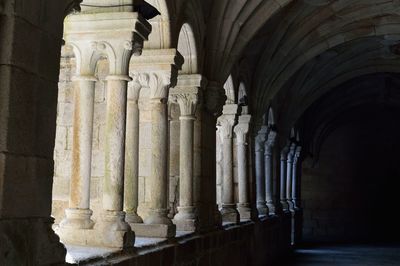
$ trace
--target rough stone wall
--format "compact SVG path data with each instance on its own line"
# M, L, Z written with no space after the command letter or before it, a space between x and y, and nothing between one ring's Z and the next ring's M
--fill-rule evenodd
M397 222L384 217L396 209L400 173L397 156L400 145L398 138L400 131L397 127L398 113L371 109L370 113L354 114L354 119L333 132L323 144L319 161L313 169L311 160L307 160L303 163L302 186L302 195L304 211L304 241L336 241L340 242L361 241L379 241L394 240L400 236Z
M0 166L0 265L52 265L63 262L65 257L65 249L51 229L52 219L50 218L53 163L53 152L55 135L58 74L62 36L62 24L68 1L45 1L1 0L0 5Z

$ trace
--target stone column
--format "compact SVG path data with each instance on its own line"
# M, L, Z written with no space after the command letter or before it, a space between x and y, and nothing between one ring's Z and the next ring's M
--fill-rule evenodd
M292 181L293 173L293 161L295 153L296 146L293 142L290 146L290 148L287 157L287 171L286 190L286 196L288 204L289 210L292 211L294 210L294 206L292 198L292 185L293 179Z
M273 157L273 149L274 147L277 134L274 130L270 130L268 134L268 137L266 142L265 143L265 180L266 202L269 212L270 216L276 214L276 208L274 200L273 191Z
M301 146L297 146L296 149L293 161L293 168L292 172L293 176L292 181L292 198L295 210L300 208L300 204L298 196L298 177L297 175L298 171L298 167L297 169L299 159L301 154Z
M243 105L241 114L238 119L238 124L235 126L234 131L236 136L237 144L237 157L238 179L238 191L239 191L237 207L240 216L240 220L251 220L252 216L252 210L250 204L249 190L250 191L248 172L248 145L247 141L251 119L251 115L248 114L248 107Z
M138 101L141 89L141 85L136 75L128 88L128 98L126 120L125 154L124 186L124 209L126 213L126 222L131 223L142 223L143 221L141 217L137 214L138 202L139 163L139 114Z
M287 179L287 158L289 150L289 149L288 145L282 149L280 156L280 199L282 208L284 212L288 212L289 208L286 195L286 191L287 187L286 183Z
M262 126L261 130L258 133L255 139L255 164L256 186L256 194L257 208L259 215L263 216L268 215L268 208L266 204L265 187L265 177L264 154L265 143L268 131L267 126Z
M174 228L171 220L167 217L168 211L167 193L168 191L168 160L168 109L167 105L168 101L168 96L170 85L170 73L159 73L157 74L153 74L153 78L157 79L156 87L151 87L151 93L150 100L151 108L152 128L151 132L152 146L150 185L151 189L151 208L148 216L144 223L148 224L165 225L165 229ZM170 236L174 235L174 230L167 234Z
M91 220L92 210L90 210L90 189L93 129L95 83L97 80L94 76L94 68L79 66L77 75L73 78L77 85L74 91L73 135L72 158L72 173L70 183L70 189L69 208L65 210L65 218L60 222L60 227L64 229L92 229L95 223ZM88 66L93 50L88 47L81 47L86 52L80 53L75 48L76 53L77 62L82 62L84 66Z
M236 205L234 201L234 191L233 168L233 127L236 122L236 116L238 108L237 104L228 104L223 107L223 114L218 118L218 122L219 132L221 134L223 158L223 169L222 192L222 203L221 209L222 221L224 222L239 223L239 214L236 208Z
M141 57L133 58L131 65L131 71L138 74L142 77L143 87L149 88L150 92L151 120L152 120L151 139L152 144L151 151L151 169L147 184L151 189L151 197L148 215L144 220L144 224L131 224L132 228L138 236L153 237L174 237L176 232L176 227L168 216L168 161L169 157L168 150L168 99L170 88L176 85L178 70L183 61L182 56L174 49L144 50Z
M180 110L180 151L179 162L180 166L179 187L179 200L178 213L174 216L174 221L179 231L196 231L198 228L198 216L197 209L194 202L194 177L193 173L194 153L194 130L195 114L200 95L201 79L201 75L182 75L178 77L178 83L175 89L171 89L170 96L171 102L179 104Z

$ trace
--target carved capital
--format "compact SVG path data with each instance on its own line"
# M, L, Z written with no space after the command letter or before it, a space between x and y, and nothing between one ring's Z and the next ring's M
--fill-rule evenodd
M260 152L264 151L264 148L265 142L267 138L268 134L268 130L267 126L262 126L260 130L258 131L256 136L255 139L255 150L256 152Z
M270 130L268 134L267 141L266 139L265 146L265 155L270 156L272 155L272 151L276 141L277 136L277 132L273 130Z
M138 74L134 74L136 75L132 75L132 80L128 85L128 94L127 96L129 101L133 102L138 103L139 98L142 87L140 80L140 75Z
M226 139L232 139L233 131L233 126L235 125L236 121L236 116L234 115L223 115L219 117L217 121L217 125L218 133L220 134L221 138L222 142L223 141Z
M295 155L296 145L295 143L292 143L289 148L289 150L287 155L287 159L288 163L292 163Z
M194 116L198 102L199 102L200 94L200 90L197 88L190 88L184 89L178 88L175 88L171 89L169 98L172 103L178 104L180 108L181 116Z
M287 159L288 154L289 150L289 146L285 146L281 151L281 158L280 156L281 161L286 161Z
M293 161L296 165L301 155L301 150L302 150L301 146L297 146L296 149Z
M136 13L132 12L119 12L114 13L107 13L85 14L81 13L67 17L64 22L65 27L64 38L67 44L73 45L77 60L77 67L81 74L89 74L94 71L97 61L103 57L107 57L109 64L109 71L110 75L128 75L129 64L132 54L140 51L144 41L147 40L148 36L151 31L151 25ZM82 61L78 61L81 57Z
M237 143L240 144L247 144L247 136L249 131L251 118L251 115L241 115L238 120L238 124L235 126L234 131L237 139Z

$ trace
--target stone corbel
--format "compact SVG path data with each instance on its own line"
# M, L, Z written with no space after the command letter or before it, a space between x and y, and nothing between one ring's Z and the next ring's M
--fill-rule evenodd
M83 0L72 0L67 3L64 13L64 17L68 16L69 15L74 13L79 12L81 11L81 7L80 4L81 4Z
M208 112L215 116L219 116L222 113L223 107L227 98L225 94L225 89L224 91L223 86L216 82L209 82L207 88L205 92L205 97L204 99L206 108Z

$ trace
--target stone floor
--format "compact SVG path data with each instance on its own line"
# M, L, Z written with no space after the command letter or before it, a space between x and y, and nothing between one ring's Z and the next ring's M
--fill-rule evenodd
M400 245L331 245L333 246L326 245L324 246L312 246L301 248L296 250L294 256L288 262L280 266L362 266L400 266Z

